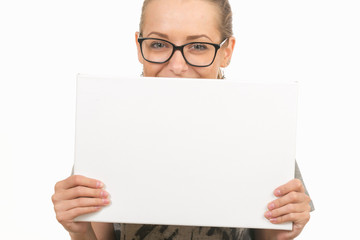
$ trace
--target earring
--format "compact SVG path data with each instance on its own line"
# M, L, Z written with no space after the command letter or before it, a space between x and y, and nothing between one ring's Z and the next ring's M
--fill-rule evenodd
M225 78L225 73L223 68L220 68L219 71L220 71L219 74L219 78L221 79L225 79L226 77Z

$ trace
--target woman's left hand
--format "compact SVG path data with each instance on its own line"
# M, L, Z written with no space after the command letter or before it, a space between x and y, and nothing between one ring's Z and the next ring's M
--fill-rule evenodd
M305 192L304 187L302 183L299 179L294 179L286 184L279 187L274 191L274 195L280 198L273 201L268 204L268 211L264 215L270 222L276 224L288 222L293 222L293 227L292 231L280 230L262 230L260 234L262 237L258 239L271 239L286 240L293 239L299 235L309 220L310 218L310 212L311 208L309 204L311 200L309 196Z

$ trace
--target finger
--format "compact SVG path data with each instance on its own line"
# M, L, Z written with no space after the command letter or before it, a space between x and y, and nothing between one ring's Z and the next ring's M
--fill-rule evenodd
M303 185L300 179L294 179L279 187L274 191L274 195L278 197L280 197L285 195L290 192L294 191L297 192L305 192L305 190Z
M55 186L55 192L60 190L63 189L69 189L78 186L82 186L92 188L101 188L105 185L100 181L95 179L88 178L84 176L78 175L72 175L66 179L57 183Z
M110 202L110 200L106 198L78 198L76 199L68 200L60 202L55 206L55 210L60 212L61 211L68 211L75 208L101 206L105 206L109 204Z
M306 203L302 202L301 203L295 204L288 204L284 206L277 209L271 211L267 211L264 216L268 219L274 218L292 213L310 212L310 205Z
M303 227L309 220L310 218L310 213L308 212L303 212L301 213L290 213L279 217L273 218L270 219L270 222L274 224L278 224L288 222L293 222L295 223L302 222Z
M75 208L68 211L62 212L56 216L57 220L60 222L71 221L75 218L81 215L82 215L95 212L101 209L101 207L99 206L93 206L91 207Z
M273 210L279 208L288 204L295 203L299 203L304 202L308 204L310 201L310 197L304 193L294 192L290 192L284 196L277 199L273 201L268 204L268 208L269 210Z
M110 195L105 190L101 189L97 189L89 188L81 186L78 186L73 188L58 192L57 194L54 194L53 202L56 202L62 200L69 200L74 199L80 197L85 197L102 198L106 198Z

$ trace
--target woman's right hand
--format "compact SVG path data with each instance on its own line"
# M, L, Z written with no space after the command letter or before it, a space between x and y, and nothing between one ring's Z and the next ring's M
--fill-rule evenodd
M52 200L56 214L57 219L70 234L81 235L88 234L92 231L91 222L75 222L74 218L84 214L95 212L109 204L108 193L102 189L104 185L103 183L97 180L78 175L73 175L62 181L57 182L55 186L55 192L52 197Z

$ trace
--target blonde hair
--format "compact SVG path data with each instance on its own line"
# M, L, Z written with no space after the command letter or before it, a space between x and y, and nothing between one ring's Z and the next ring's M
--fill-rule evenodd
M211 3L215 5L219 11L220 16L220 20L218 28L221 35L221 39L225 39L230 37L233 35L232 18L232 12L231 7L228 0L203 0L201 1L206 1ZM141 36L143 29L146 9L147 5L153 0L144 0L142 8L141 17L140 19L139 30ZM219 72L217 78L221 79L225 78L221 70L219 68ZM225 44L226 45L228 44L228 40Z

